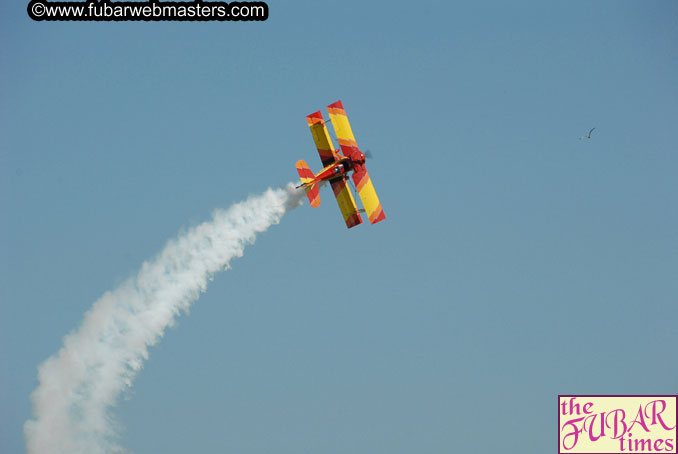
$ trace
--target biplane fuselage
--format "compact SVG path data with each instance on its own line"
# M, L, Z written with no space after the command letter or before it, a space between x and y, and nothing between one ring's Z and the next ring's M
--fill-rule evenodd
M324 167L320 172L314 174L303 160L299 160L296 165L302 183L299 187L304 188L312 207L316 207L320 205L319 190L319 183L325 181L330 183L347 227L350 228L363 222L359 211L364 211L372 224L385 220L385 216L365 166L365 156L358 148L341 101L338 101L327 107L341 149L334 148L321 112L316 112L306 117L311 132L317 149ZM352 178L365 210L358 210L353 196L347 183L351 171Z
M324 181L331 181L338 177L347 174L355 168L361 165L364 165L364 156L361 152L360 155L356 157L356 163L351 158L343 157L324 168L316 174L311 182L306 182L298 187L304 187ZM339 150L334 151L338 154Z

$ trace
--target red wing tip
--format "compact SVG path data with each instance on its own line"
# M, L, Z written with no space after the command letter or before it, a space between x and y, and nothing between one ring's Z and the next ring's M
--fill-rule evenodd
M361 224L362 223L362 219L359 213L354 213L356 214L351 215L346 221L347 228L351 228Z
M309 124L313 124L317 123L324 122L324 120L321 111L317 111L307 116L306 118Z
M342 103L341 100L339 100L334 103L329 105L328 108L339 108L343 110L344 108Z
M373 224L375 224L386 219L385 214L381 208L379 208L379 215L374 218L375 219L370 219L370 223Z

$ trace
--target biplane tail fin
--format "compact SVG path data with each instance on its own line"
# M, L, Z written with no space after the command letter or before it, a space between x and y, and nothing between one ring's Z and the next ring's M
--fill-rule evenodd
M296 164L297 171L302 182L301 187L313 181L315 176L308 166L304 160L299 160Z
M318 184L314 182L315 176L303 159L296 162L296 166L297 170L302 183L299 187L303 187L306 193L312 207L317 207L320 205L319 190Z

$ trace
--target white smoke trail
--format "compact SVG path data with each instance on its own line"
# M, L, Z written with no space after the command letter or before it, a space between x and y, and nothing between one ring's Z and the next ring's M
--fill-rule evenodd
M78 330L64 337L62 348L38 367L39 384L31 396L34 418L25 422L24 431L28 454L91 454L124 452L115 442L116 431L109 412L122 391L130 386L148 356L148 348L158 342L167 327L173 324L177 315L187 310L205 289L213 274L228 267L231 259L242 256L245 245L254 243L257 234L278 223L285 213L299 205L304 194L290 183L285 189L269 189L264 193L232 206L227 210L216 210L212 220L191 229L168 243L156 259L144 264L136 277L129 280L116 289L103 295L85 315L82 324Z

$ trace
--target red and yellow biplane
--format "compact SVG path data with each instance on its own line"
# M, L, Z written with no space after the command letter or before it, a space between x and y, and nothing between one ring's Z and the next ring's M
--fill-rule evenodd
M316 174L312 172L304 160L300 160L295 164L302 183L299 187L304 188L312 207L320 206L319 189L319 183L329 181L348 229L363 222L359 212L364 211L372 224L385 220L385 216L372 183L365 167L365 155L359 150L354 137L342 103L338 101L328 106L328 112L340 146L340 150L335 149L324 120L321 111L310 114L306 118L324 168ZM352 178L365 210L358 209L348 184L348 174L352 171Z

